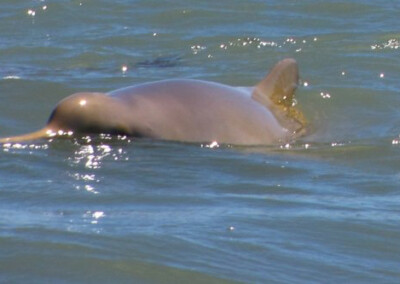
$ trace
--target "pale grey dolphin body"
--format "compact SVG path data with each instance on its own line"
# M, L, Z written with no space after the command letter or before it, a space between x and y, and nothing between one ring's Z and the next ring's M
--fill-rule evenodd
M0 139L0 143L14 142L68 135L83 133L106 133L175 141L190 142L214 142L238 145L265 145L284 142L300 136L305 128L305 121L302 113L293 106L293 97L298 81L298 73L296 61L292 59L285 59L276 64L269 74L258 84L254 87L233 87L217 83L197 80L167 80L142 84L113 91L107 94L101 93L76 93L62 100L53 111L46 126L39 131L24 135Z

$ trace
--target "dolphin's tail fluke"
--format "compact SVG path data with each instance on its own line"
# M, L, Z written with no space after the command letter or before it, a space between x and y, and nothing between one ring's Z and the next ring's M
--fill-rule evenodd
M295 91L297 87L299 79L298 69L296 61L292 58L288 58L277 63L266 77L260 82L255 87L252 97L257 101L273 111L281 124L292 131L297 136L303 134L306 130L307 122L302 112L295 106L296 102L294 98Z
M35 132L30 133L18 136L7 137L5 138L0 138L0 144L11 143L21 142L35 140L45 138L50 138L53 136L55 136L54 132L49 129L50 128L45 127L45 128L39 130Z

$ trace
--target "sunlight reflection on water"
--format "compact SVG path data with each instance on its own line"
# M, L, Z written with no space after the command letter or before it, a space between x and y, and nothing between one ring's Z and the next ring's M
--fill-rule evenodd
M78 190L83 189L91 193L96 194L100 193L96 189L96 185L102 180L96 176L98 170L102 168L102 164L104 160L121 161L129 161L128 154L122 145L113 144L113 141L125 141L124 143L130 144L130 140L125 136L113 136L105 134L101 134L96 137L87 136L83 137L81 141L86 144L81 144L76 140L74 144L79 148L74 151L74 156L67 158L71 166L79 171L70 175L76 180L82 182L74 186Z

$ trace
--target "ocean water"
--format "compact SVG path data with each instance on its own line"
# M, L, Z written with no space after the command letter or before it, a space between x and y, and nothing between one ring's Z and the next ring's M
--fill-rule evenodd
M298 61L301 77L296 99L313 127L311 134L289 144L260 147L243 147L190 144L131 139L105 135L0 146L0 283L382 283L400 283L400 93L399 2L354 0L346 1L289 0L281 1L203 1L1 0L0 15L0 136L16 135L42 128L57 101L77 91L108 91L138 83L171 78L190 78L210 80L238 86L255 85L278 60L291 56Z

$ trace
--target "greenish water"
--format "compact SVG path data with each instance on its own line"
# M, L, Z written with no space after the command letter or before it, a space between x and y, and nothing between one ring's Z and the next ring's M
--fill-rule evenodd
M299 63L302 81L297 93L299 104L314 127L312 134L289 145L250 148L223 146L214 149L202 145L140 140L124 140L108 136L13 145L0 148L0 282L9 283L226 283L396 283L400 281L400 192L399 42L398 21L399 3L386 1L197 1L20 1L2 0L0 14L0 136L14 135L38 129L44 125L54 105L63 98L77 91L108 91L137 83L170 78L196 78L243 86L255 85L274 63L285 57L294 57Z

